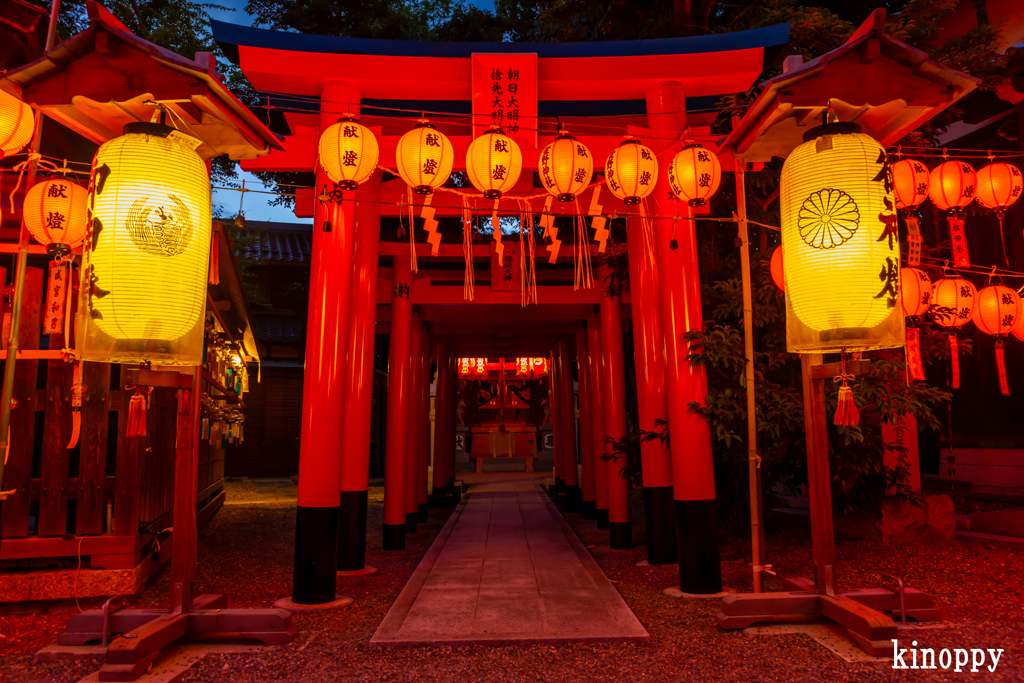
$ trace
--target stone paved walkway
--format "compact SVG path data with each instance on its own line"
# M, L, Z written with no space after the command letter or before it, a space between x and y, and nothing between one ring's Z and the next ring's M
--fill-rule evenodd
M436 539L371 640L371 646L592 641L648 641L650 637L535 480L522 474L473 486Z

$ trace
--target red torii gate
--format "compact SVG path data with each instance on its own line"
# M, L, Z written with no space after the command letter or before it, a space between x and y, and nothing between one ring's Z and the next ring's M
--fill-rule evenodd
M457 286L433 286L431 267L462 257L461 247L443 245L437 257L427 257L427 244L414 245L422 271L412 274L408 244L380 240L380 216L403 215L405 184L376 174L342 202L342 218L325 232L326 207L316 203L306 358L293 602L316 606L335 600L336 570L363 570L373 344L376 320L389 318L390 350L384 548L399 549L425 503L425 456L420 427L426 410L409 411L427 378L421 367L436 357L438 376L433 492L444 493L454 484L454 359L456 355L555 355L557 429L575 432L571 412L559 407L571 378L571 347L575 341L580 376L584 474L584 511L597 516L599 528L609 528L612 548L632 546L627 484L600 458L605 434L617 438L626 434L620 293L609 287L577 291L565 284L539 287L537 306L520 307L518 293L482 291L477 302L466 302ZM495 68L520 70L523 84L512 134L522 149L524 173L502 209L518 214L519 200L539 194L532 181L539 150L557 134L556 116L602 161L626 133L641 139L667 162L685 135L715 149L708 124L713 116L687 112L726 93L746 91L763 69L765 48L787 43L788 26L692 38L576 44L430 43L307 36L212 22L215 38L271 105L285 110L292 135L284 137L285 150L243 164L244 170L317 171L317 189L329 183L316 158L318 134L345 112L355 113L378 134L381 167L393 168L397 140L423 111L454 142L457 171L471 141L490 121L492 101L473 76ZM642 446L651 563L679 562L681 591L708 594L722 590L710 434L706 421L687 407L691 401L703 402L707 392L703 371L687 363L684 333L702 326L694 223L690 209L671 199L666 174L661 172L652 200L656 259L630 258L630 280L641 428L653 429L654 419L668 416L677 450L673 459L658 441ZM627 216L630 253L644 254L638 214L606 192L601 195L602 213ZM556 482L571 496L578 489L574 435L556 454ZM432 200L437 216L462 214L462 198L440 191ZM514 331L525 335L488 354L486 337ZM575 255L567 243L557 259L565 263ZM378 315L378 303L390 303L388 315ZM493 202L480 200L478 209L490 212ZM377 264L390 255L390 274ZM530 211L540 212L543 202L533 199ZM589 207L592 189L579 202Z

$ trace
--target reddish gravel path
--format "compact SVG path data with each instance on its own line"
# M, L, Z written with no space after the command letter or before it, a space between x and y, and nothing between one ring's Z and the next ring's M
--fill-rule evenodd
M908 574L913 586L933 593L951 628L924 632L918 647L1004 648L996 673L894 671L884 662L848 664L803 635L756 637L720 630L714 623L717 601L679 601L664 596L660 590L677 582L675 566L637 566L644 549L595 555L597 560L651 636L651 644L369 649L368 642L431 539L415 540L403 554L380 551L382 489L371 489L368 563L381 569L376 575L338 580L340 590L356 600L350 607L337 612L296 616L300 636L294 643L255 654L210 655L179 680L215 683L261 681L408 681L412 682L537 681L826 681L951 680L1024 681L1024 588L1024 544L965 538L950 546L889 547L867 542L839 542L840 586L873 586L879 573ZM228 504L200 535L198 589L227 594L230 606L266 607L290 591L294 512L294 489L269 490L249 484L230 484ZM97 661L33 664L31 653L56 639L67 614L0 615L0 681L61 683L75 681L98 668ZM807 530L792 530L768 537L765 558L782 575L809 575L810 549ZM725 583L740 590L750 590L747 539L735 539L722 546ZM587 545L607 543L607 534L572 514L569 522ZM140 604L157 606L165 601L168 580L165 572L147 589ZM431 509L430 538L435 534L450 510ZM243 501L261 499L279 502L248 504Z

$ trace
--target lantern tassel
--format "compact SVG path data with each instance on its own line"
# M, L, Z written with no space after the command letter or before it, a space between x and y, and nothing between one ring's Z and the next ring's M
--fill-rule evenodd
M995 343L995 352L998 376L1000 387L1001 395L1006 396L1010 395L1004 356L1004 343L1002 339L997 339Z
M462 199L463 205L463 246L465 266L464 275L464 300L470 301L474 301L474 280L475 276L473 267L472 246L472 217L467 198L464 195Z
M997 217L999 222L999 226L1001 242L1004 258L1005 263L1009 266L1009 262L1006 249L1005 243L1005 239L1003 227L1003 223L1004 215L1003 211L997 211Z
M525 217L521 201L520 202L519 228L520 234L520 245L519 249L520 263L521 287L521 307L525 307L528 302L529 274L527 270L526 255L526 241L524 229Z
M578 200L574 200L575 208L575 218L578 228L577 236L576 275L576 289L589 289L593 287L592 264L589 246L590 242L587 224Z
M128 419L126 427L126 437L131 438L145 436L147 435L146 423L147 401L148 397L143 392L142 386L135 386L135 393L131 398L129 404Z
M851 427L859 424L860 412L856 404L853 392L847 383L855 379L854 375L846 373L846 361L847 355L844 350L842 354L841 367L841 374L834 378L835 382L842 382L838 395L838 401L837 410L834 419L834 425Z
M529 204L526 200L521 200L524 205L524 214L526 218L528 226L527 233L527 239L529 251L528 260L528 266L530 269L530 276L528 282L529 291L527 299L529 303L537 304L537 283L535 253L536 249L535 230Z
M497 255L499 264L503 262L503 258L504 246L502 242L502 233L500 227L500 220L498 216L498 211L500 199L496 199L493 206L491 218L492 234L495 243L495 252Z
M960 367L958 353L958 341L955 333L949 333L949 341L951 361L951 389L960 389Z
M418 272L418 264L415 243L415 229L414 202L412 188L407 185L409 215L410 221L409 230L410 256L410 262L411 270L414 274Z
M652 222L646 210L646 199L640 203L640 212L641 232L644 239L644 248L645 252L644 256L650 269L654 270L656 267L654 251L654 238Z

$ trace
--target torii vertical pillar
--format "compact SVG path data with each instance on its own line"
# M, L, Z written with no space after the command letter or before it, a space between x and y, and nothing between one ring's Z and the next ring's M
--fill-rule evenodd
M595 501L596 509L595 514L598 530L609 530L608 493L608 463L600 457L605 451L606 426L605 405L607 398L604 371L605 360L603 355L601 322L600 315L596 311L588 317L587 325L591 383L590 390L591 406L595 419L592 420L592 440L594 471Z
M626 436L627 430L625 407L625 376L621 310L621 294L616 285L610 280L611 272L609 266L603 265L599 268L599 278L602 283L608 282L604 289L600 304L602 347L604 359L604 379L603 386L606 429L608 436L615 440L619 440ZM609 519L610 547L614 549L627 549L632 547L629 494L629 482L619 473L626 463L620 459L607 463L608 511Z
M355 218L355 202L345 201L339 206L333 202L317 203L314 218L303 393L295 551L292 601L298 604L320 604L335 601L342 450L347 348ZM360 101L360 95L346 84L328 83L321 90L321 126L325 128ZM331 183L319 164L316 169L317 190L322 190Z
M453 378L450 373L451 363L451 347L449 335L439 335L437 341L437 371L435 405L435 417L432 484L433 494L437 496L447 495L447 454L448 408L451 403L451 395L454 389Z
M564 494L563 510L575 513L580 497L578 477L575 405L571 367L571 344L568 336L558 340L558 404L561 415L562 440L563 454L561 461L563 472L562 477L565 485L559 494Z
M576 333L578 387L580 422L579 432L580 436L582 511L584 519L596 519L596 507L594 472L593 422L595 418L592 406L592 379L590 375L590 368L588 332L585 324L581 324Z
M552 475L553 483L550 490L556 502L564 485L563 477L564 467L562 460L564 449L562 438L564 430L561 423L560 400L560 393L558 381L558 357L557 349L549 354L549 371L548 380L549 388L548 397L549 407L551 411L551 419L554 451Z
M419 313L419 307L414 305L411 320L411 328L409 386L407 428L406 513L406 533L413 533L417 532L418 506L417 488L420 484L418 478L421 447L420 439L421 435L420 423L423 418L421 413L422 403L422 381L423 369L422 356L425 350L424 345L423 323Z
M428 470L430 455L430 394L432 354L432 347L429 323L423 323L423 341L421 387L421 412L419 441L420 451L417 462L418 462L416 481L417 501L417 517L419 522L428 522L428 499L427 495L428 475Z
M680 590L685 593L706 594L720 592L722 587L711 434L707 421L689 408L690 401L705 404L707 393L706 377L702 368L686 361L689 348L684 333L702 328L702 321L695 227L691 208L667 199L671 196L666 173L661 173L654 192L654 213L660 216L680 214L685 220L660 219L655 221L655 247L659 272L663 331L666 355L666 390L671 442L675 447L672 454L673 488L675 503ZM653 133L663 139L677 139L686 126L684 90L680 84L669 83L654 86L645 93L649 124ZM660 154L660 165L668 165L677 145L660 143L654 150ZM671 240L675 226L675 243Z
M655 431L655 420L668 418L665 385L664 339L662 330L658 276L654 260L654 236L645 232L644 224L639 219L629 219L627 232L632 310L632 331L634 340L639 428L648 431ZM677 562L675 515L673 493L672 466L667 447L660 439L641 442L641 453L648 560L649 564L669 564Z
M357 571L365 568L367 504L376 322L376 302L380 224L378 203L371 201L356 204L356 216L352 290L359 293L351 302L345 408L343 423L343 451L341 467L341 485L338 533L338 571ZM362 186L363 190L376 191L380 185L380 172L376 172Z
M393 257L393 278L391 295L392 312L389 353L387 405L386 420L387 438L385 452L385 483L383 545L383 550L400 550L405 548L406 518L406 478L412 474L408 471L408 425L410 394L412 389L411 378L412 360L410 356L412 316L411 292L412 288L412 276L409 257Z

